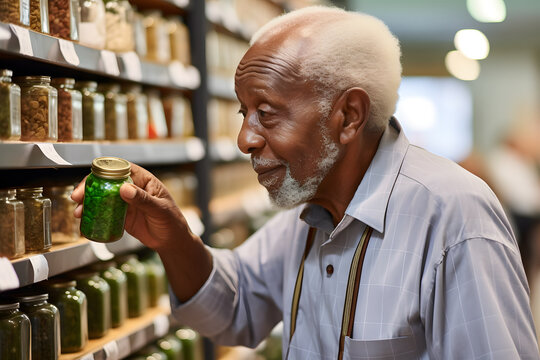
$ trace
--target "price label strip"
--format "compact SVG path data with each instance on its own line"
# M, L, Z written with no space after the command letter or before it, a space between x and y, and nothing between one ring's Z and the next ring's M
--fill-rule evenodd
M36 143L36 144L43 154L43 155L56 164L61 165L72 165L72 164L63 159L57 152L52 143Z
M0 257L0 291L18 288L20 284L18 277L9 259L4 257Z
M42 281L47 279L49 274L49 270L48 263L46 259L43 255L35 255L28 258L30 262L33 269L34 277L33 282L34 280L34 283Z
M103 349L106 355L105 359L110 360L116 360L120 359L119 353L119 349L116 341L112 341L106 344L105 344Z
M19 42L19 50L20 54L29 56L33 56L33 51L30 36L29 30L25 28L15 25L11 24L10 27L17 37Z
M77 66L80 64L80 60L76 52L73 42L63 39L58 39L59 43L60 53L61 51L62 55L66 61L67 62L72 65Z
M128 52L121 55L127 77L135 81L142 81L142 68L140 60L138 56L135 52Z
M118 76L120 73L117 58L114 52L107 50L102 50L101 53L101 59L106 73L114 76Z
M168 333L170 324L168 317L163 314L156 317L153 322L154 328L154 333L156 337L162 337Z
M103 261L109 260L113 258L115 254L111 253L104 243L100 243L92 241L90 241L90 245L95 256L99 259Z
M91 353L92 354L87 354L81 357L80 360L95 360L94 357L95 356Z
M124 337L119 339L115 342L117 342L118 354L119 358L124 358L131 354L131 349L129 337Z

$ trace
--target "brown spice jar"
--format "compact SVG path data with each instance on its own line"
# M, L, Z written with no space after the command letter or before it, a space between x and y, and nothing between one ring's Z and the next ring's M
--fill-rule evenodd
M51 202L49 198L46 198L42 196L43 187L34 187L28 188L17 189L17 199L24 203L25 225L25 249L27 253L35 253L44 252L50 249L51 245L51 233L50 229L51 217Z
M18 25L29 26L30 21L29 16L29 0L0 0L0 21L4 22Z

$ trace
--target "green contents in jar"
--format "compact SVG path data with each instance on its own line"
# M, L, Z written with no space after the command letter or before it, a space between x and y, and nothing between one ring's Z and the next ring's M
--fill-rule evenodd
M104 139L104 96L97 92L97 83L92 81L85 82L77 82L74 87L82 93L82 114L83 140L100 140Z
M85 195L83 203L83 210L80 229L82 235L91 240L102 242L110 242L118 240L123 236L125 219L127 209L127 205L120 196L119 191L123 183L131 183L130 172L130 163L122 159L111 157L95 158L92 164L92 172L87 178L85 186Z
M165 271L163 266L161 262L157 262L153 259L149 259L142 262L145 267L147 275L148 283L148 291L149 305L153 307L158 305L159 298L164 294L165 275Z
M115 328L121 326L125 321L127 317L128 300L127 289L127 277L121 270L117 268L115 262L109 262L93 264L92 269L99 271L102 278L108 283L110 288L111 318L112 327Z
M185 360L202 360L203 356L202 341L199 334L193 330L188 328L183 328L176 331L175 335L182 343L183 354Z
M12 259L23 255L25 251L24 230L24 207L23 203L15 198L16 190L0 190L0 257L5 257Z
M176 336L169 334L165 338L158 340L157 344L161 351L166 354L168 360L184 360L182 345L182 342Z
M143 264L138 260L135 255L128 255L118 259L118 263L121 264L120 269L126 274L128 287L128 315L130 318L142 315L148 306L147 283L147 278L146 271Z
M0 302L0 359L31 360L30 350L31 324L29 318L21 312L19 310L19 302Z
M28 188L17 189L17 198L24 203L24 208L25 218L24 222L25 226L25 246L26 252L43 252L49 250L51 246L51 233L50 229L51 213L51 200L42 196L43 187Z

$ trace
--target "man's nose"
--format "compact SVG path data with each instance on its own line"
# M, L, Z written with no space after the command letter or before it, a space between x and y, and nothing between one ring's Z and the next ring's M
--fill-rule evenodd
M257 130L254 126L250 124L250 122L247 117L243 122L242 126L238 135L237 142L239 148L242 152L246 154L250 154L259 149L263 147L265 143L265 139Z

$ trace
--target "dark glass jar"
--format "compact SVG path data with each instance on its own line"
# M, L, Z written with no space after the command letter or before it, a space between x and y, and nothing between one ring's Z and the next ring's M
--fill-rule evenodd
M74 90L75 80L71 78L54 78L52 81L52 85L57 89L58 95L58 141L66 142L82 140L83 136L82 129L82 96L79 90Z
M91 314L88 318L88 334L90 339L100 338L106 335L109 331L111 327L111 292L108 283L102 278L98 276L98 272L90 270L82 270L72 274L77 283L76 287L86 295L88 307L88 313Z
M91 240L99 242L113 242L123 237L125 219L127 210L127 204L120 196L119 190L123 183L133 183L129 176L131 166L129 162L123 159L112 157L101 157L93 160L92 164L91 173L86 179L85 188L85 194L80 229L82 235Z
M25 251L24 228L24 204L16 199L16 190L0 190L0 257L5 257L12 259L23 255Z
M47 301L49 296L46 292L41 294L17 296L17 299L20 303L21 311L25 313L29 318L31 322L31 345L32 359L48 359L55 360L59 358L61 349L60 338L60 314L58 309Z
M30 360L31 358L30 349L31 339L31 326L30 319L19 310L19 303L3 301L4 302L0 302L0 342L3 344L0 347L0 359L13 360Z
M17 189L17 199L24 203L25 222L25 249L27 253L38 253L48 251L51 247L51 203L50 199L43 196L43 187L33 187L31 188L25 188Z
M202 345L202 340L199 334L193 330L188 328L183 328L176 331L175 335L182 343L182 347L183 351L184 359L195 360L203 360L204 356L204 353Z
M127 278L124 272L117 268L116 262L112 261L95 263L91 268L100 272L100 276L109 284L111 294L110 298L111 316L111 324L113 328L123 325L127 317L128 302L127 291Z
M128 138L127 100L126 95L121 93L120 92L120 85L113 83L103 83L97 89L102 92L105 97L105 140L124 140Z
M167 355L163 352L162 352L160 348L154 345L147 345L137 353L144 358L142 359L151 360L168 360Z
M162 264L159 260L157 261L153 258L149 258L141 261L144 266L147 275L148 287L148 298L149 306L153 307L157 306L160 298L165 292L164 288L165 280L165 272L164 268Z
M97 92L97 82L91 81L84 81L82 82L76 82L75 88L80 91L82 95L83 123L83 140L103 140L105 136L104 100L104 96Z
M81 351L88 342L88 323L87 302L86 295L81 291L76 288L76 280L56 279L50 280L46 283L49 293L50 299L50 303L57 307L60 313L61 331L61 353L71 353Z
M182 342L175 336L170 334L157 341L157 345L163 353L167 356L167 360L184 360L182 345Z
M125 85L123 88L127 98L127 108L128 130L128 135L129 139L144 139L148 138L148 122L147 99L146 95L142 91L142 86L137 84Z
M20 87L16 84L12 83L12 71L5 69L0 71L0 139L13 140L20 140L21 132L20 101L21 92L20 91Z
M148 307L147 282L147 277L144 265L139 261L135 255L127 255L116 259L120 265L120 269L126 274L128 287L128 317L131 318L141 316Z
M68 185L66 186L58 186L48 187L44 189L44 195L51 200L51 230L53 243L64 243L77 241L79 237L79 224L77 219L72 215L77 205L70 197L74 187L73 185Z

